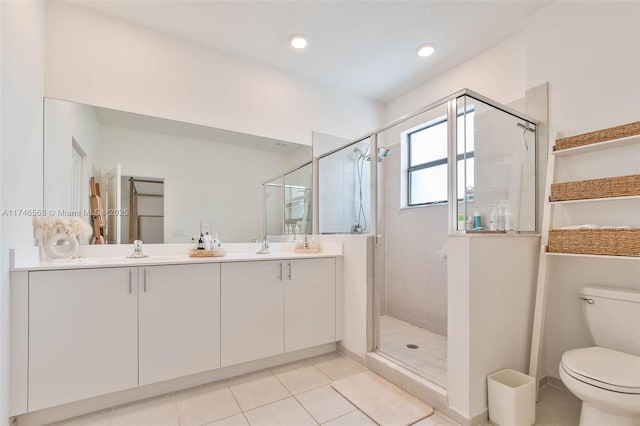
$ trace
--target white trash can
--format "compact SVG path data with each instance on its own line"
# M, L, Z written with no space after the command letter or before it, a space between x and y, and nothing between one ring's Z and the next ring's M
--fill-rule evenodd
M529 426L534 424L535 420L535 384L536 380L532 377L511 369L504 369L491 374L487 378L488 392L489 418L492 423L502 426Z

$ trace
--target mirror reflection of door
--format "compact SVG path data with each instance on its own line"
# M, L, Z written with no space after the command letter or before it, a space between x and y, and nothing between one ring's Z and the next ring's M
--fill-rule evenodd
M120 183L121 177L121 165L117 164L116 166L106 173L107 191L106 197L107 221L106 237L109 244L119 244L122 242L121 237L122 218L119 212L121 211L122 207L121 199L122 199Z
M128 176L121 176L122 207L128 210L128 218L124 217L121 224L121 241L131 243L135 240L141 240L147 243L164 243L164 178L155 178Z
M72 138L72 161L70 197L71 202L69 207L72 211L80 213L82 209L82 200L83 178L84 158L86 155L76 140Z

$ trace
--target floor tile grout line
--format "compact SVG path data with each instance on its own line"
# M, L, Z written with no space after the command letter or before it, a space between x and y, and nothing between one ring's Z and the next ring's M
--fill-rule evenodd
M318 426L319 425L321 424L309 411L299 399L294 395L293 396L293 397L298 404L302 407Z
M233 391L229 385L227 380L225 380L225 383L237 406L240 411L241 412L233 415L241 414L244 416L243 417L248 425L250 425L250 423L247 417L246 416L244 411L239 403L236 396L233 392ZM232 416L227 416L230 417Z

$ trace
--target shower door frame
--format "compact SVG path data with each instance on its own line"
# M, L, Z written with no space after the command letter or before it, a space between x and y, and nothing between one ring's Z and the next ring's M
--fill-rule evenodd
M314 190L314 211L313 230L315 234L319 233L319 160L358 143L370 137L370 152L377 153L378 147L378 135L383 132L443 105L447 104L448 182L447 194L448 216L448 235L453 235L457 232L457 133L458 99L466 96L534 125L538 128L539 121L513 108L509 107L467 88L465 88L390 122L344 145L318 156L313 156ZM368 264L367 293L367 329L366 348L367 352L376 352L395 362L399 362L379 351L380 339L379 314L380 316L379 297L376 290L375 260L379 241L382 236L378 234L378 167L370 167L370 191L371 225L367 234L372 237L372 243L369 249L372 255ZM522 233L536 233L538 226L538 183L536 178L534 193L534 202L536 230ZM537 148L538 134L536 130L534 144ZM536 154L534 166L537 174L538 167Z

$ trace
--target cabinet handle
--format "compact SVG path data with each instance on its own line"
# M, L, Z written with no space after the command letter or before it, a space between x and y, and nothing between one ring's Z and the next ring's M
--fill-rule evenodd
M143 271L143 287L145 294L147 291L147 271L146 267Z
M283 279L283 264L284 263L280 262L280 271L279 278L281 282Z
M130 268L129 273L129 294L132 294L132 276L133 272Z
M292 268L290 260L288 263L288 279L291 280L292 276Z

